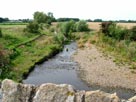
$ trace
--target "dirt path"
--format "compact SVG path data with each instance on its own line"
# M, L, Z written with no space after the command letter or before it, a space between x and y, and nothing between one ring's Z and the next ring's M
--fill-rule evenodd
M91 85L91 84L95 84L100 85L106 87L106 86L111 87L120 87L125 88L132 89L136 90L136 74L132 73L128 66L122 66L116 65L112 58L110 58L103 56L102 52L98 51L98 49L93 45L91 45L91 48L78 49L77 53L73 56L73 59L77 62L78 62L80 66L79 71L81 79L82 79L87 82L87 83Z

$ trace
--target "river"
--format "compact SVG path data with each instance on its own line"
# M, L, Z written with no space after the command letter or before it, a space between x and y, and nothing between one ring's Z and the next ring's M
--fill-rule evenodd
M74 62L71 58L72 54L74 54L76 52L77 48L77 44L74 42L71 43L67 45L66 46L65 44L63 51L58 54L52 58L39 65L36 65L34 69L29 75L26 79L23 80L23 83L30 84L39 85L45 83L65 84L69 84L73 85L73 87L77 90L97 90L99 89L106 92L112 93L116 92L119 97L125 99L127 99L135 95L133 91L119 88L118 89L110 88L103 88L100 86L95 85L91 86L88 85L80 79L79 74L77 70L79 68L78 63ZM81 57L82 59L82 56Z

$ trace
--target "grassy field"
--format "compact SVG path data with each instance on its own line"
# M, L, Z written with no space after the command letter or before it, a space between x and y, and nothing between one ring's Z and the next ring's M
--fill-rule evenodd
M58 52L62 49L62 45L54 41L54 35L52 32L48 31L43 32L43 34L36 34L32 33L24 32L24 27L25 29L26 25L0 25L1 30L2 28L2 33L3 35L1 39L0 37L0 42L7 51L9 52L10 56L10 71L3 77L0 78L9 78L17 81L21 81L23 78L24 77L28 74L30 70L32 70L35 64L40 62L49 57L54 55L54 54Z

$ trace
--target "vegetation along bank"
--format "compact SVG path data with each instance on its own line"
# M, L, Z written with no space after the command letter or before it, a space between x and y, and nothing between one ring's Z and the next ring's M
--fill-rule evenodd
M42 12L35 12L34 15L34 20L28 23L19 23L14 25L12 22L12 24L8 23L6 25L5 23L0 25L0 57L0 65L1 73L0 78L1 80L7 78L12 79L16 81L22 81L23 77L24 79L34 67L35 64L42 62L62 50L64 44L74 39L75 38L73 34L73 32L85 31L89 31L89 29L85 21L80 21L78 22L72 21L61 23L61 22L56 25L52 24L54 20L53 14L51 13L46 14Z

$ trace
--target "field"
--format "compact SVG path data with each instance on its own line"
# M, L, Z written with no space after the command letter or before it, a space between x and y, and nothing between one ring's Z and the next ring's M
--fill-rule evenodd
M100 26L101 22L88 22L89 28L94 30L99 31L100 30ZM134 26L136 26L136 23L117 23L117 25L128 28L129 29L133 27Z
M25 29L26 25L0 25L0 27L2 31L2 36L0 39L0 43L8 53L10 58L9 69L10 71L7 72L2 74L0 78L2 79L6 77L17 81L21 81L23 77L24 77L28 74L30 70L32 70L35 64L42 61L43 59L47 59L48 57L52 56L60 50L61 50L60 44L54 41L54 34L53 36L52 32L48 31L47 30L42 32L42 34L38 33L37 34L35 33L24 32L24 27ZM1 48L0 50L1 52ZM4 72L3 70L2 72Z

